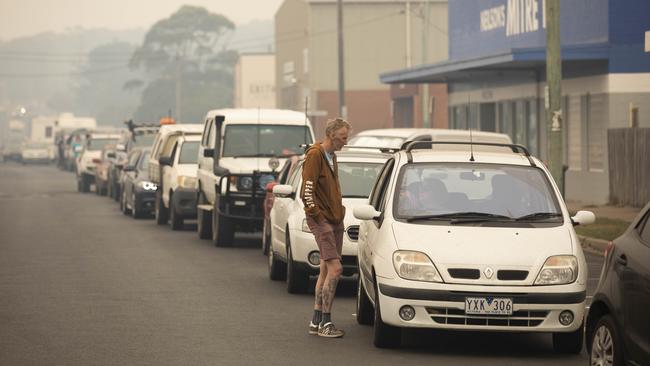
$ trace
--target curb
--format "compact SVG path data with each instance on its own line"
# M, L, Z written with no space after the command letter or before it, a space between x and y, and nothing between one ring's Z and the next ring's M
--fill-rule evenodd
M605 251L610 241L599 239L583 236L577 235L583 249L587 249L602 255Z

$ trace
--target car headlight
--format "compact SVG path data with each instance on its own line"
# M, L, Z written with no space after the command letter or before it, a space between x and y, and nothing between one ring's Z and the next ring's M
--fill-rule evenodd
M572 283L577 279L578 273L578 262L576 257L571 255L562 255L558 256L553 256L548 258L537 277L534 285L555 285Z
M251 177L246 176L242 177L237 178L237 189L240 190L249 190L252 188L253 184L253 178Z
M430 258L426 254L415 251L396 251L393 255L393 261L394 267L398 275L402 278L409 280L432 282L443 282L441 277Z
M157 190L157 186L155 183L146 181L141 181L143 182L139 182L139 186L145 190L148 191L153 191Z
M185 188L193 189L197 187L197 180L195 177L183 176L178 176L177 179L178 186Z
M305 232L311 233L311 231L307 223L307 219L303 219L302 226L302 231Z

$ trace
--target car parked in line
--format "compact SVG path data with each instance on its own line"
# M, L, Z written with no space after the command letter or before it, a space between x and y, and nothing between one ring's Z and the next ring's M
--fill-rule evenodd
M160 158L170 158L179 137L193 135L200 136L203 129L202 124L168 124L160 127L156 135L152 146L148 170L149 179L155 184L160 187L162 186L162 173L163 167L160 163ZM169 217L169 211L163 204L162 190L157 190L156 195L154 212L155 214L155 220L158 225L163 225L167 224Z
M162 193L162 208L168 212L170 224L173 230L179 230L183 228L185 219L196 219L197 177L197 166L198 150L201 136L197 134L190 135L182 135L176 139L176 142L169 157L162 157L158 160L163 170L162 174L161 185L158 190Z
M554 350L563 353L578 353L582 348L586 299L587 269L585 257L573 227L594 222L594 214L584 210L570 217L559 190L543 163L521 146L504 144L499 148L474 143L471 149L458 149L449 142L412 142L387 161L371 193L368 204L354 207L354 215L362 222L359 229L358 256L360 269L357 302L357 321L361 324L374 324L374 344L378 347L396 347L400 345L402 328L430 328L472 331L551 332Z
M288 157L304 153L303 146L312 142L314 138L311 124L304 113L287 110L271 109L224 109L210 111L206 114L199 155L198 183L197 230L200 238L205 239L211 238L215 246L229 246L233 244L235 232L258 232L263 230L265 191L267 184L275 180L277 175L277 169Z
M116 158L110 161L108 172L108 196L112 198L116 201L120 200L121 194L120 190L121 184L122 167L126 164L128 153L134 148L140 147L143 148L152 147L154 139L159 128L159 125L149 124L135 124L130 121L127 124L128 130L124 132L116 144Z
M95 174L96 164L101 162L102 149L109 145L114 145L119 137L119 133L111 132L95 132L86 133L85 142L82 146L82 149L76 160L76 166L77 188L79 192L89 192L91 185L95 183Z
M153 214L157 185L149 180L148 171L149 159L151 150L148 148L135 148L129 153L127 163L123 169L123 177L121 191L120 208L125 215L131 214L135 218L142 218Z
M96 164L95 169L95 179L94 181L96 194L103 196L107 195L109 178L109 171L110 167L114 162L116 155L115 145L106 145L102 150L99 160Z
M273 181L266 184L266 192L264 200L264 220L262 232L262 252L264 256L267 256L271 241L270 214L275 198L273 194L273 186L280 184L286 184L292 172L300 161L300 155L296 155L286 160L283 166L277 174L277 178Z
M361 131L350 139L347 145L349 148L356 147L376 147L395 148L399 149L404 143L412 141L470 141L470 133L466 130L445 129L405 128L387 128L385 129L374 129ZM500 133L480 131L472 131L471 138L474 142L512 143L511 139L508 135Z
M605 259L599 282L588 313L586 325L586 343L590 358L590 365L607 366L632 365L650 365L650 211L650 203L648 203L622 235L610 243L605 253Z
M32 141L23 143L21 150L21 161L23 165L28 164L48 164L52 161L51 157L49 145L45 143L39 142L30 142Z
M310 276L319 274L320 254L315 239L308 226L300 193L302 182L302 161L300 161L285 184L274 186L273 191L275 198L270 214L271 242L268 252L269 277L273 280L286 279L288 293L307 293ZM343 238L342 256L343 276L351 276L357 273L357 245L359 222L352 214L353 208L360 204L365 204L379 172L390 155L372 152L344 151L337 152L338 171L343 201L346 211L344 222L345 234Z

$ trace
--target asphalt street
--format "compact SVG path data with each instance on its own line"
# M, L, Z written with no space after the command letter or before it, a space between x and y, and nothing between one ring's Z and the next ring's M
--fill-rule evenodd
M397 365L584 365L588 363L586 354L568 356L554 354L549 334L458 333L425 331L406 332L403 349L381 350L372 346L372 327L358 326L354 318L356 289L351 281L342 283L333 311L333 321L348 334L342 339L326 339L308 335L307 328L313 301L312 295L288 295L283 283L268 280L266 259L261 253L259 235L237 236L234 248L215 248L210 241L198 240L194 224L187 224L183 232L174 232L147 219L136 220L121 213L116 203L105 197L77 193L74 175L51 166L22 166L11 163L0 163L0 365ZM590 265L589 296L594 291L603 261L599 256L587 253Z

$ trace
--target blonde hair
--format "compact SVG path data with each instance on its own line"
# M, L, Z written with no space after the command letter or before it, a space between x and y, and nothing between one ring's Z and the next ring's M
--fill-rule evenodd
M329 137L333 133L338 130L345 127L351 130L351 124L345 120L339 117L339 118L332 119L328 120L326 124L325 135Z

